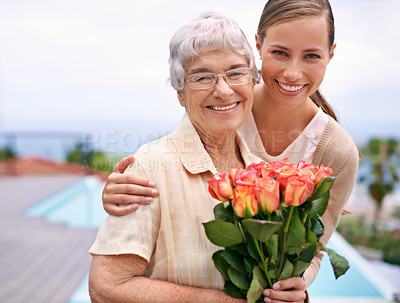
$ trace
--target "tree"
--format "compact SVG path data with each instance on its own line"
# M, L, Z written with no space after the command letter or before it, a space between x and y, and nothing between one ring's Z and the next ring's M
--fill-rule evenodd
M397 166L399 158L399 142L395 139L390 139L372 138L362 149L363 161L368 169L366 171L360 178L360 182L366 184L368 188L371 197L376 202L377 208L375 215L373 226L373 237L376 237L377 230L380 214L385 197L389 194L393 192L395 184L399 181L397 170Z
M6 148L0 149L0 160L5 159L12 158L17 156L15 152L10 148L8 147L4 147Z
M109 159L103 152L89 149L85 143L78 142L74 147L74 148L67 153L66 160L68 162L79 163L89 168L94 169L100 170L108 172L112 172L114 164L119 161L115 159Z

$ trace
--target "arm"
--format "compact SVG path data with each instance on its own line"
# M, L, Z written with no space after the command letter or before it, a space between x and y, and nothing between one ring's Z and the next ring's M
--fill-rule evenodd
M122 159L114 166L113 173L110 174L104 187L102 196L103 206L106 212L112 215L119 216L128 214L136 210L139 206L139 204L148 204L152 202L152 198L157 196L158 192L154 183L150 180L135 174L123 174L126 168L135 160L134 156L130 156Z
M322 218L324 225L324 234L321 238L321 242L326 245L336 228L341 216L346 203L351 193L356 180L359 160L359 155L358 150L348 133L338 125L333 133L329 142L325 147L316 163L318 164L322 163L331 168L336 179L331 190L331 194L328 206ZM307 287L313 282L318 273L322 259L324 253L320 252L314 258L311 265L307 269L304 275Z
M96 303L107 302L137 302L144 303L149 302L154 303L183 302L206 302L229 303L244 303L245 300L236 299L229 296L220 290L210 289L205 289L180 285L174 283L148 278L143 276L145 272L147 264L146 260L137 255L131 254L121 255L95 255L93 258L89 278L89 291L92 302Z

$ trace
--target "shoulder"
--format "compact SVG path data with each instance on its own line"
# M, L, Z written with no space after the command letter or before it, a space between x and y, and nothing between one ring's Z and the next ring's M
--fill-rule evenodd
M135 158L135 162L128 167L125 172L128 173L135 173L143 175L153 178L157 176L157 172L168 170L172 164L171 163L179 162L177 151L172 139L171 140L170 134L159 139L145 144L140 147L134 154Z
M332 118L330 116L328 123L314 156L315 161L323 164L332 168L334 174L340 172L344 169L355 174L358 168L359 156L359 152L357 147L352 138L344 128Z

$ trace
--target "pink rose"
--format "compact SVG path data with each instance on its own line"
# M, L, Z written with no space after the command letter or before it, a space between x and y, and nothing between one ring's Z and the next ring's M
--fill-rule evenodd
M279 187L279 183L271 177L266 177L264 178L257 178L255 181L256 186L255 189L261 209L264 213L266 210L270 213L274 212L279 206L280 196Z
M212 197L218 200L223 202L227 201L231 198L233 194L233 190L232 185L227 174L226 173L222 174L214 174L212 178L208 181L209 186L208 189Z
M253 170L249 170L245 169L245 170L238 171L235 176L235 179L234 184L238 186L239 185L251 186L255 186L254 184L254 180L259 177L259 173Z
M332 171L332 169L328 167L325 167L322 163L321 165L317 171L316 170L314 184L317 184L320 180L324 178L333 176Z

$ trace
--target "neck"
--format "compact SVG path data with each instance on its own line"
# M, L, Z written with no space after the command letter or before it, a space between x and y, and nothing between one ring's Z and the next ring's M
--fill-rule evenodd
M210 156L218 172L223 173L228 172L231 168L238 167L244 167L244 162L241 156L240 150L236 142L236 131L228 135L216 138L197 130L201 140L207 152Z
M255 94L254 103L252 111L262 142L267 153L273 156L278 156L292 143L311 121L319 109L310 98L306 100L296 108L289 109L280 107L273 101L271 96L265 86L261 84L256 87Z

